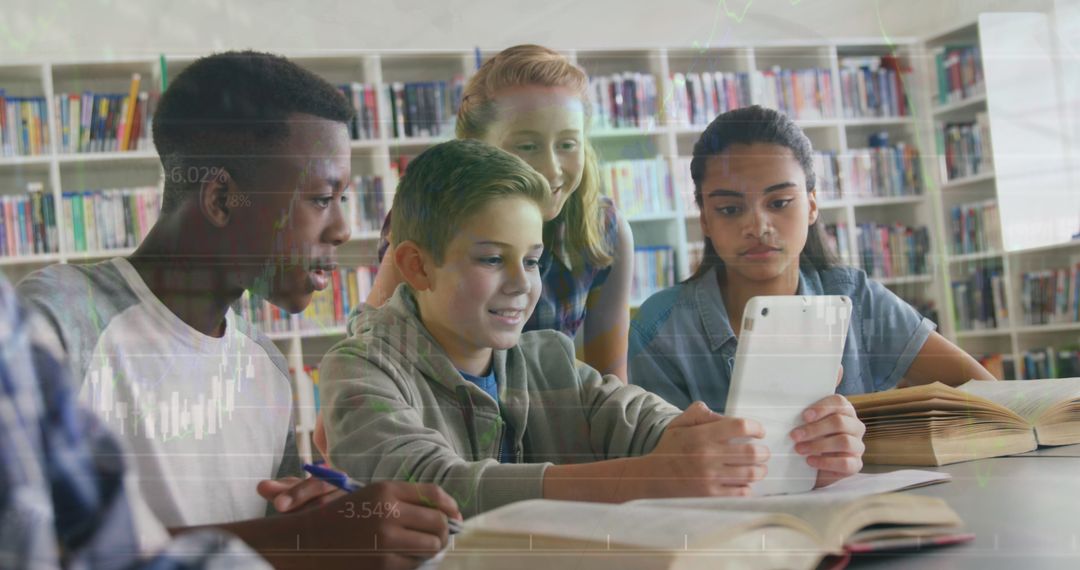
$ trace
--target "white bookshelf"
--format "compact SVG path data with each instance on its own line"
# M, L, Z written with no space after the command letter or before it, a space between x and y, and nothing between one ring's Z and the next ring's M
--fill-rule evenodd
M1021 301L1022 275L1027 272L1067 267L1080 261L1080 241L1064 242L1041 247L1007 250L1006 243L996 244L991 250L960 255L951 253L949 233L949 210L953 205L988 200L998 202L1001 179L1000 161L1026 143L1008 128L1020 111L1010 98L1017 96L988 81L987 87L962 100L940 105L936 100L937 80L932 50L949 45L973 45L982 47L984 67L998 65L1015 66L1015 62L1003 62L1005 58L993 55L993 46L1007 25L1003 18L1017 15L984 15L982 20L943 31L921 41L920 73L931 88L921 90L919 105L931 112L923 114L923 135L920 147L925 149L926 171L932 173L932 193L938 233L943 238L936 243L939 274L944 276L937 296L944 301L940 306L941 332L972 354L1001 354L1013 357L1019 378L1023 352L1034 348L1075 346L1080 340L1080 323L1057 323L1041 325L1025 325ZM950 282L959 277L971 266L999 267L1004 277L1004 294L1009 316L1009 325L992 329L958 330ZM976 113L986 113L990 127L990 142L996 168L961 178L946 179L943 158L937 157L936 133L942 123L974 120ZM1029 82L1037 85L1040 80L1054 81L1037 73ZM1064 185L1061 191L1075 194L1080 190ZM1032 147L1028 152L1042 153L1042 148ZM1016 184L1016 179L1009 179L1008 184Z
M657 120L640 128L593 132L591 137L601 160L665 157L674 172L679 157L687 157L704 126L677 125L666 118L664 107L671 73L694 71L752 71L776 65L793 69L817 67L829 70L834 88L834 106L842 116L839 61L846 56L877 56L893 51L916 67L924 45L912 39L898 39L890 46L875 38L837 41L770 43L750 46L696 47L645 49L565 50L566 55L595 75L634 71L654 74L661 92ZM407 52L340 51L283 54L335 84L357 82L374 85L378 94L380 137L351 142L353 175L382 175L388 189L392 187L391 162L401 155L413 156L450 135L394 140L386 87L390 82L450 79L455 75L467 76L476 70L473 51ZM840 116L798 121L817 148L841 153L865 146L870 132L888 131L891 144L901 140L917 147L924 160L924 195L898 198L846 198L822 204L821 223L842 222L849 226L849 251L857 252L855 225L868 221L930 227L932 250L944 253L943 228L932 191L935 164L933 140L925 140L928 117L918 114L929 107L914 104L925 94L923 74L915 73L909 93L915 116L853 119ZM42 181L60 205L61 192L79 189L135 186L160 183L163 174L153 150L114 153L62 155L56 151L56 120L50 121L52 151L45 156L0 158L0 192L22 194L28 181ZM89 89L124 92L132 71L143 74L143 86L160 86L163 62L170 78L194 61L194 55L167 56L163 59L141 59L29 62L0 65L0 88L9 79L19 79L21 88L52 100L55 92ZM690 202L693 188L675 188L675 210L637 215L629 219L637 246L670 245L675 251L677 281L690 276L689 243L702 241L696 208ZM269 333L296 371L317 364L326 350L345 335L343 327L302 331L295 316L290 331ZM882 280L902 296L933 301L943 321L951 319L947 297L950 258L940 254L932 256L930 274ZM0 268L12 281L49 263L89 262L127 253L131 250L79 253L66 251L61 238L61 252L17 259L0 257ZM311 457L309 433L315 424L311 381L300 372L295 377L299 405L298 428L302 455ZM358 232L338 252L342 266L374 265L378 231ZM1015 353L1020 336L1036 333L1014 331L1007 334ZM992 177L964 182L975 186L993 184ZM941 328L956 338L947 322ZM633 299L634 307L645 299Z

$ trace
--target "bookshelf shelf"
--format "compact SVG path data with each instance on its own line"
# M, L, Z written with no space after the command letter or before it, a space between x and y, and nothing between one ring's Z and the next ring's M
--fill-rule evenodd
M352 242L367 242L380 240L381 235L381 231L366 231L355 233L353 233L349 241Z
M968 339L985 338L1007 336L1012 332L1012 329L1008 327L1003 328L974 330L958 330L956 333L957 338L964 339Z
M323 328L302 328L297 332L297 336L302 339L310 339L331 337L342 336L342 337L346 335L347 331L345 326L335 326L337 327Z
M57 155L57 161L62 164L68 164L98 162L150 161L157 162L159 158L155 150L139 150L137 151L109 152L91 153L63 154Z
M878 198L857 198L852 201L852 205L856 208L877 207L884 206L905 205L921 203L925 201L925 196L921 195L915 195L911 196L884 197Z
M1016 331L1019 334L1036 334L1080 332L1080 322L1070 322L1066 323L1055 323L1039 325L1027 325L1017 328Z
M655 128L630 128L608 129L598 129L590 132L589 135L591 139L616 139L630 137L655 136L664 135L671 131L671 128L666 128L659 127ZM704 127L692 132L699 134ZM689 128L682 132L688 133L691 132ZM679 127L680 131L685 128Z
M442 136L439 137L404 137L388 139L388 145L397 148L413 148L420 149L447 141L452 137Z
M992 171L989 171L970 176L958 178L946 181L942 185L942 190L950 190L994 180L996 174Z
M962 100L943 105L935 106L932 112L934 116L939 118L964 112L970 112L981 106L985 106L987 101L987 97L985 93L981 93Z
M901 285L912 284L929 283L933 281L933 276L928 274L923 275L914 275L883 278L873 278L884 285Z
M889 117L867 118L849 118L843 119L842 124L846 127L872 127L887 126L910 125L916 124L913 117Z
M948 256L948 262L954 264L977 261L980 261L1000 258L1004 255L998 251L989 251L958 255L952 255Z
M350 140L350 148L354 150L369 150L378 149L387 146L387 141L382 139L364 139L362 140Z
M794 122L801 128L811 130L818 129L838 128L842 122L838 119L798 119Z
M122 248L124 249L102 250L87 252L75 252L66 254L65 257L68 261L79 261L105 259L120 256L127 256L132 254L136 248Z
M0 168L11 167L34 166L46 166L50 164L52 160L51 155L35 155L31 156L8 156L0 157Z
M819 210L841 210L847 207L847 205L850 203L845 200L826 200L818 202L818 206Z
M62 260L61 254L57 253L51 254L44 254L17 256L0 256L0 266L35 265L44 265L54 263Z
M674 211L655 212L644 214L633 215L626 218L629 223L635 223L665 221L675 220L679 218L678 212Z

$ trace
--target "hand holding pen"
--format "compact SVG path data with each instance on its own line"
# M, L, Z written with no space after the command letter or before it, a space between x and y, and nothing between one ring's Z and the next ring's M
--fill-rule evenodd
M391 484L399 486L401 485L416 486L420 492L416 498L421 502L404 505L408 508L417 505L443 510L450 534L459 534L463 528L459 514L453 500L435 485L418 485L410 483L397 482ZM364 501L360 502L350 501L341 501L338 505L344 505L337 511L345 517L382 517L397 518L402 516L402 505L397 502ZM351 478L346 474L320 465L306 464L302 468L316 478L348 493L353 494L366 488L364 484ZM449 512L444 506L440 507L440 499L444 497L453 505L453 512ZM437 493L425 492L423 487L436 487Z

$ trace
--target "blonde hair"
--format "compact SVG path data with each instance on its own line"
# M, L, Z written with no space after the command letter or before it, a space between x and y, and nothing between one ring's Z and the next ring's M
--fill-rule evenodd
M456 133L458 138L483 139L497 116L494 95L501 90L511 87L533 86L566 88L580 96L585 115L584 159L581 182L565 204L561 213L565 224L569 251L576 252L597 267L608 267L613 261L613 252L607 248L600 206L600 181L595 151L587 139L593 110L589 94L589 83L585 72L556 51L537 45L526 44L507 48L484 63L464 88L463 97L457 116Z

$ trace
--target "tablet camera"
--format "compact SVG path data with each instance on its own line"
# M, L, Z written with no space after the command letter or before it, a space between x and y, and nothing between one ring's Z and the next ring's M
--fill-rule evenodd
M764 317L768 315L769 309L766 307L761 310L761 315Z

